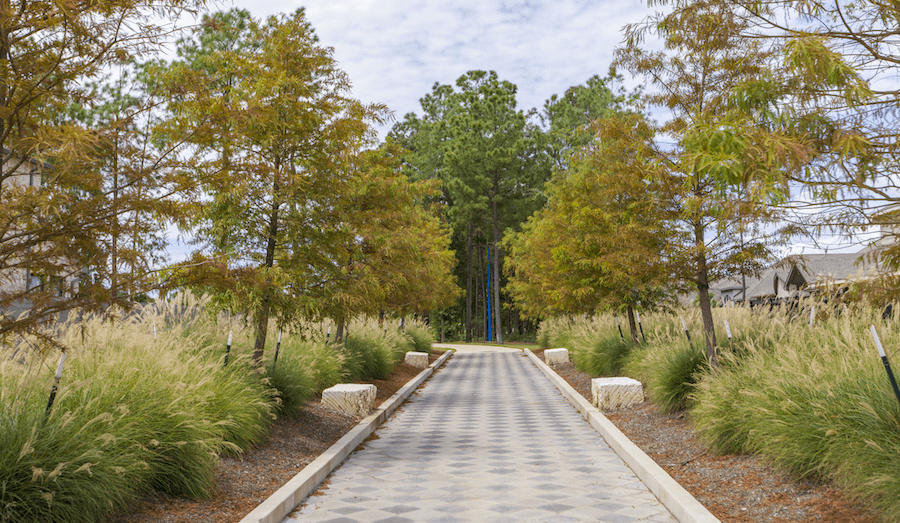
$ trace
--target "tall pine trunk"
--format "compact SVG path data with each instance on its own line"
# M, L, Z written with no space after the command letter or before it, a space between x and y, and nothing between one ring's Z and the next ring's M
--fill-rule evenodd
M477 264L477 270L475 273L475 289L477 289L475 308L476 313L480 319L476 338L482 341L488 341L488 321L489 307L487 289L487 283L489 280L489 274L486 269L485 252L481 250L479 245L476 258Z
M472 331L473 327L472 322L473 280L473 237L474 231L473 225L470 221L468 229L467 242L467 277L466 300L465 325L465 341L468 343L472 341Z
M494 235L493 240L494 249L493 270L493 304L492 308L494 313L495 336L496 342L503 345L503 339L501 318L500 309L501 311L500 294L500 275L499 271L500 261L499 243L500 229L498 212L496 198L494 198L492 207L493 213L493 231Z

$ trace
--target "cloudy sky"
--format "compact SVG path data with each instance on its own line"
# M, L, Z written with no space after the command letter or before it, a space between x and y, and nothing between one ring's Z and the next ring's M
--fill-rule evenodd
M334 48L335 57L353 81L353 95L364 102L380 102L386 104L400 120L408 112L420 112L419 99L430 91L434 83L450 84L469 70L495 70L501 79L517 84L519 109L540 108L552 94L561 94L569 87L583 83L594 74L605 76L611 62L613 49L622 41L621 29L626 23L640 22L649 12L643 0L556 0L552 1L508 0L445 0L440 2L421 0L232 0L225 0L221 8L237 7L246 9L257 18L281 12L291 12L303 6L322 43Z

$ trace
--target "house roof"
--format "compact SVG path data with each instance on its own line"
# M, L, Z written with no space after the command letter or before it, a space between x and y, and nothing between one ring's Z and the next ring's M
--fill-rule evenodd
M868 258L872 251L871 247L855 253L849 253L819 254L789 257L791 269L785 280L816 286L841 283L873 276L881 272L880 264Z
M880 264L867 258L873 249L867 248L855 253L832 253L801 255L793 255L785 258L763 271L758 278L748 278L746 295L751 300L756 300L787 295L792 291L790 285L796 285L795 289L803 288L808 292L831 285L872 277L881 273ZM740 281L733 278L721 282L715 286L719 292L742 287ZM744 301L743 293L739 292L732 299L736 301Z
M29 164L37 168L44 169L52 169L52 165L46 161L38 160L32 157L28 157L24 159L24 163ZM2 147L0 150L0 154L2 154L3 161L11 157L16 157L12 151L6 147Z

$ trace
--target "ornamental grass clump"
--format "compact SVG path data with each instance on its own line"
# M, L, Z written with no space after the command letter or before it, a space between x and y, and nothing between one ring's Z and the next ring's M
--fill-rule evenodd
M360 320L351 323L348 329L349 334L344 341L341 350L345 358L345 377L351 381L370 379L384 379L411 347L411 342L398 330L391 328L382 329L368 320Z
M794 314L785 306L778 306L771 309L740 307L716 308L713 312L719 349L719 353L729 353L737 358L722 358L723 364L733 364L739 362L741 357L747 353L747 347L751 345L757 350L764 350L775 351L784 341L786 324L794 324L798 322L798 316ZM730 340L726 332L730 330L732 335ZM727 320L729 329L724 328Z
M48 371L27 375L18 366L33 368L40 366L40 361L29 360L11 365L8 360L1 366L0 417L3 421L0 431L0 521L55 521L90 522L102 520L107 513L123 506L135 496L149 475L148 454L140 445L142 430L133 423L129 412L123 408L103 411L98 399L78 406L67 412L54 410L49 417L45 417L48 387L42 386L51 383L53 371Z
M269 361L267 365L269 384L278 390L280 401L279 412L288 415L292 414L316 394L341 381L344 364L344 355L322 341L304 341L299 336L287 335L284 339L276 362ZM268 354L274 355L274 351L269 350Z
M690 405L690 396L693 391L703 372L709 368L707 357L704 347L685 342L674 344L660 354L660 365L652 367L647 383L647 393L658 405L663 413L670 413L682 410Z
M252 363L253 332L238 317L216 316L202 312L206 300L182 296L127 312L117 311L105 318L72 314L78 321L61 326L52 336L68 350L65 368L53 408L45 414L59 352L36 339L3 340L0 357L0 521L101 521L144 492L157 491L176 496L198 499L211 497L215 488L215 471L220 454L238 455L264 438L277 411L292 413L311 396L349 376L353 378L385 377L415 342L395 329L385 330L351 323L348 349L323 340L303 341L302 335L288 336L273 371L275 335L265 350L267 359L261 367ZM233 344L225 366L225 346L229 331L233 331ZM308 332L328 328L320 323Z
M774 350L765 343L749 342L739 361L727 354L723 359L732 361L718 371L707 373L697 386L691 417L703 440L717 451L757 453L801 478L830 479L858 500L878 510L883 521L900 521L900 425L900 406L894 396L868 331L870 323L877 326L886 347L900 347L896 320L884 322L876 309L846 308L811 327L804 320L780 324L782 342Z
M593 376L605 376L618 375L622 362L632 348L632 343L621 338L615 324L615 318L610 315L600 315L590 318L580 318L568 320L564 325L557 324L550 327L555 333L554 337L558 339L564 339L568 340L568 345L559 345L569 350L570 359L577 368Z
M167 330L144 321L135 312L112 319L85 318L60 330L60 342L69 348L58 395L48 416L44 414L58 354L40 350L36 340L21 340L14 346L2 347L0 390L4 409L0 433L0 520L23 521L98 521L142 492L156 490L179 496L201 499L212 495L218 454L236 454L260 440L271 422L276 396L260 374L239 357L226 369L218 356L198 342L200 336L175 328Z
M410 350L418 352L431 353L432 347L435 337L431 329L425 324L418 322L409 322L404 328L403 333L412 345Z
M568 318L559 317L542 320L539 327L537 337L540 348L556 348L558 347L569 348L571 340L571 333L574 321Z
M207 497L212 494L214 473L218 453L237 454L261 440L271 423L275 405L275 395L256 370L250 367L246 356L236 352L229 367L222 366L220 346L198 347L196 340L175 330L159 332L154 336L145 329L145 324L127 320L115 321L91 320L80 326L80 336L70 336L66 343L77 353L68 375L70 380L81 379L92 386L82 391L73 387L73 392L111 398L124 404L144 420L146 435L144 444L150 451L151 487L175 495L197 498ZM66 409L66 402L60 402L57 408Z
M626 357L623 366L624 373L629 376L642 382L650 399L659 406L661 411L669 413L684 409L689 405L689 398L697 382L708 367L704 346L700 343L688 341L678 317L672 316L666 318L654 318L653 327L647 335L648 343L637 348ZM693 324L689 319L687 323L689 327Z

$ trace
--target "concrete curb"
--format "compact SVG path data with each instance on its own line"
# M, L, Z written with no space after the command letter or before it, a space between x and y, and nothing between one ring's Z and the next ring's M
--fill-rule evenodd
M395 410L420 385L439 367L449 358L453 351L448 351L399 390L349 432L240 521L240 523L279 523L325 480L327 476Z
M632 442L597 409L587 400L558 375L529 349L525 349L525 353L554 384L591 426L598 431L610 446L614 450L680 523L722 523L714 516L663 469Z

